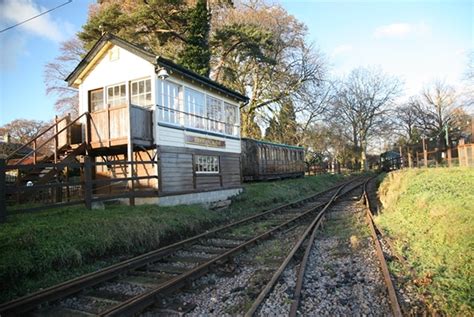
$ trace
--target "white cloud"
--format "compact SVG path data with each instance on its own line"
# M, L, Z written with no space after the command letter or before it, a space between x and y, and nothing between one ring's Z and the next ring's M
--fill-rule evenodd
M0 13L1 27L4 28L26 20L49 9L41 7L30 0L2 0L0 3ZM61 41L65 39L61 25L56 21L51 18L51 14L48 13L25 23L17 27L15 27L34 35L46 38L55 42ZM11 32L10 30L5 32Z
M373 34L375 38L405 38L409 36L422 36L430 33L431 29L428 25L422 22L416 24L404 23L395 23L387 25L380 26L376 28Z
M347 53L353 50L353 49L352 45L347 44L343 44L336 47L333 51L331 55L334 57L342 54Z
M26 39L23 37L4 36L0 36L0 47L9 48L0 51L0 71L15 70L17 63L17 59L21 56L27 53L26 51Z

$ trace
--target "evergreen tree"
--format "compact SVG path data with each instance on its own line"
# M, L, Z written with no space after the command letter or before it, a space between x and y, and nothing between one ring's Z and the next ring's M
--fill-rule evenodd
M112 0L104 0L94 6L89 15L88 21L83 26L82 31L78 33L78 37L83 43L86 50L89 50L92 46L101 36L105 32L111 33L153 52L176 61L176 57L186 44L187 40L187 26L188 12L190 9L185 0L153 0L145 1L131 0L120 2Z
M297 126L295 110L293 104L292 100L285 100L280 110L278 117L279 127L278 131L279 137L279 142L287 144L295 144L297 141Z
M180 55L178 61L181 65L202 75L208 77L210 70L210 60L211 54L209 44L210 18L211 17L207 7L207 0L198 0L196 4L195 8L188 10L189 30L189 36L188 34L186 45Z
M265 131L265 140L271 141L274 142L279 142L280 140L280 134L279 132L280 126L276 118L274 117L273 116L270 120L269 125Z

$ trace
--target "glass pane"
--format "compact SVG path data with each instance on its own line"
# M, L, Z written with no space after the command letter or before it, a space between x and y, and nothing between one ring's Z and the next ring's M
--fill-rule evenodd
M144 83L145 82L141 81L139 83L139 91L140 95L142 93L144 93Z
M120 88L120 95L121 97L125 97L126 92L125 85L121 85Z
M146 92L151 92L151 79L150 81L149 79L145 81L146 85Z
M137 82L132 82L132 95L136 95L138 93L137 88Z
M109 88L108 89L108 96L109 98L113 96L113 88L111 87Z
M115 86L114 89L114 95L117 96L119 95L119 91L120 87L119 86Z

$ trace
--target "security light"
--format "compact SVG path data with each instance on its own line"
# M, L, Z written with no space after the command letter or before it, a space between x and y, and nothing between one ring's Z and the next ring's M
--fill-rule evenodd
M169 73L168 72L165 68L161 67L162 68L156 69L157 75L161 80L165 80L166 79L169 77Z

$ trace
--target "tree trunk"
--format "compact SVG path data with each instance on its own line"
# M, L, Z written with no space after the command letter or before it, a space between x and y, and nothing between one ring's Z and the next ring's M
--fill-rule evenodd
M361 148L360 146L361 152L360 150L361 158L361 162L362 166L361 166L364 171L368 171L367 152L366 154L367 148L367 146L365 141L361 141Z

